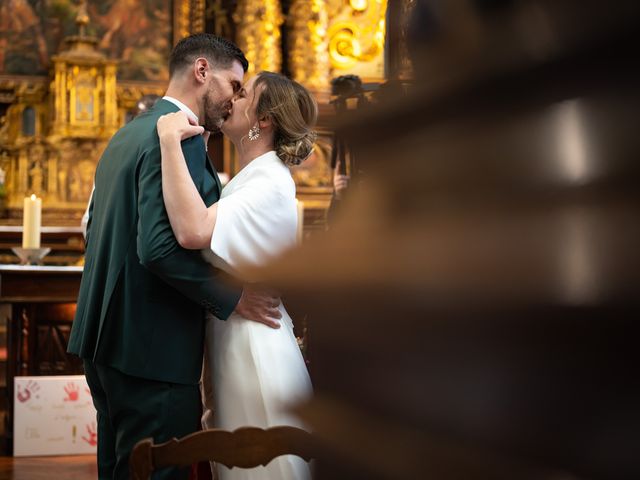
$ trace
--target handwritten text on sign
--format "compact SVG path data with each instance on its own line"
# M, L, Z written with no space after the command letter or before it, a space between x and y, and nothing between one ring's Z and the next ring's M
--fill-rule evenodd
M55 376L15 377L14 382L14 456L88 454L95 454L97 442L96 413L84 375L78 376Z

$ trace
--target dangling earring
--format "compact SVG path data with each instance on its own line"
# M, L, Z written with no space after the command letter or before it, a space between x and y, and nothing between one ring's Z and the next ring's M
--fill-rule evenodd
M253 141L259 138L260 134L260 128L258 123L257 123L252 127L250 129L248 135L250 141Z

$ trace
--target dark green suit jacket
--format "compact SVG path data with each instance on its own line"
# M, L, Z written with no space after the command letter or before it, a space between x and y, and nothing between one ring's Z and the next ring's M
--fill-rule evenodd
M159 116L179 109L170 102L161 99L149 112L138 117L118 131L110 141L98 164L87 232L85 264L68 351L99 364L113 367L129 375L174 383L195 384L199 380L202 363L205 309L225 320L234 309L242 291L229 276L214 268L203 259L201 252L181 248L172 231L163 201L161 182L161 162L156 123ZM182 147L192 177L207 206L218 200L221 187L217 176L207 158L202 137L196 136L183 142Z

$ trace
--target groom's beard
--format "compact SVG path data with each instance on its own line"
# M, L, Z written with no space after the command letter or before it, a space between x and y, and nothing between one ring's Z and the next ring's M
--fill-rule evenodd
M230 106L230 102L227 101L222 103L215 103L206 98L205 97L204 114L204 123L203 125L205 129L210 132L219 132L223 123L227 116Z

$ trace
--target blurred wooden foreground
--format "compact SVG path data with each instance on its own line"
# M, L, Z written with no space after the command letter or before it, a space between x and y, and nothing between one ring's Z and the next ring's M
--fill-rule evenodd
M640 188L640 136L637 132L637 113L640 109L640 75L635 41L640 19L639 2L553 1L417 1L410 43L417 78L407 97L393 97L367 113L346 120L340 129L355 150L365 175L354 182L337 220L324 238L314 239L264 277L281 284L309 315L310 353L317 398L299 409L326 448L318 464L318 478L325 479L640 478L636 433L640 431L637 339L640 295Z

